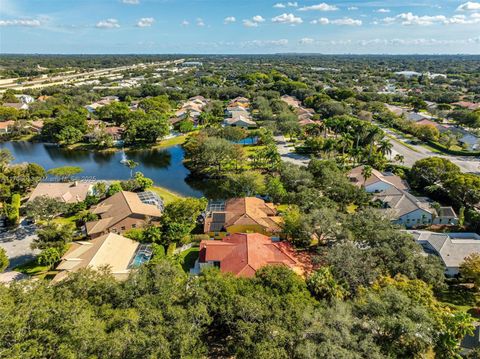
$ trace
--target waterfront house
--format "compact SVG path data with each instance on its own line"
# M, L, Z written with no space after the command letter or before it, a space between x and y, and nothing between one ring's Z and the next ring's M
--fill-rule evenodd
M207 209L207 213L204 224L204 232L209 234L212 237L220 238L229 233L259 233L270 236L278 236L281 231L282 218L278 214L276 208L273 203L268 203L259 198L253 197L247 197L243 198L238 198L230 199L224 202L211 203Z
M132 268L138 267L143 262L150 260L151 253L146 247L135 241L125 237L113 233L109 233L92 240L73 242L67 251L63 256L60 263L55 269L60 272L53 278L53 282L58 282L64 279L71 273L87 268L97 270L106 267L110 270L113 276L118 280L126 280Z
M218 267L223 273L231 273L238 277L253 277L257 270L267 265L277 265L284 266L293 270L298 274L302 275L303 271L302 267L289 243L285 242L274 242L267 236L257 233L238 233L227 236L221 240L201 240L199 258L192 272L199 273L204 267Z
M12 130L15 124L15 121L11 120L7 121L0 122L0 135L9 134Z
M144 192L138 193L122 191L104 200L97 205L91 208L90 212L100 217L95 221L87 222L85 226L86 232L90 237L95 238L110 232L117 233L122 233L133 228L142 228L148 223L157 223L162 214L163 204L161 199L152 192Z
M230 118L226 118L223 123L225 126L238 127L249 129L257 128L258 127L255 121L254 121L247 117L241 116L236 116L238 117Z
M29 197L28 201L31 201L38 197L47 196L45 197L53 198L64 203L76 203L84 201L88 195L92 193L93 183L85 182L76 182L42 182L37 185Z

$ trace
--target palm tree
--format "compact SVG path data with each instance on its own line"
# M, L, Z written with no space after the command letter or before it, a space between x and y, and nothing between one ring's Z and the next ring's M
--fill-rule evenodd
M379 144L379 150L384 156L391 155L392 151L393 145L388 139L382 139Z
M137 167L140 164L132 160L127 160L125 163L125 164L130 170L130 178L134 177L133 176L133 169Z
M395 161L403 164L404 162L404 156L400 154L396 154L398 155L395 155L394 160Z
M362 170L362 175L364 178L364 187L366 182L372 175L373 170L371 166L367 165L365 165Z

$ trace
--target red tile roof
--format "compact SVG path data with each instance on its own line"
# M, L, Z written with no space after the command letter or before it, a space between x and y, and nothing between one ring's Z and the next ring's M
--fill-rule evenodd
M303 273L302 265L298 261L292 248L287 242L274 242L268 237L264 235L256 233L241 234L237 233L224 238L221 240L205 240L200 243L200 250L199 263L205 263L211 261L220 262L220 271L231 273L239 277L253 277L258 269L267 265L284 265L295 271L299 274Z

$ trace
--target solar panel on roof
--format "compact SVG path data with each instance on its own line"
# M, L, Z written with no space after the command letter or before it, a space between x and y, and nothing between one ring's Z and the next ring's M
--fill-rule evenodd
M224 223L225 221L225 213L213 213L212 218L214 223L215 222L220 223Z
M141 192L137 193L137 195L141 202L145 204L154 205L158 208L162 210L163 210L164 206L163 201L156 193L149 191L144 191L146 192Z

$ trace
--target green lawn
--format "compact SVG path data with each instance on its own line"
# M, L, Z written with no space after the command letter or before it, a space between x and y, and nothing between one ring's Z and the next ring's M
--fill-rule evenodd
M469 289L464 288L459 286L449 286L449 288L438 293L437 294L437 298L443 303L450 306L460 310L468 312L477 306L477 302L480 301L480 297L479 293L476 293Z
M152 147L155 148L164 148L183 144L186 140L188 136L187 134L183 135L182 135L164 140L163 140L158 144Z
M36 259L34 259L22 265L15 267L14 270L30 276L38 276L46 273L50 269L49 266L44 266L38 265Z
M165 204L167 204L175 201L184 197L181 195L168 190L162 187L155 186L153 187L148 189L158 194L163 200Z
M193 247L183 252L178 255L178 260L182 267L185 272L188 273L190 269L194 267L196 261L199 255L199 247Z

